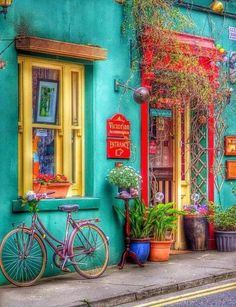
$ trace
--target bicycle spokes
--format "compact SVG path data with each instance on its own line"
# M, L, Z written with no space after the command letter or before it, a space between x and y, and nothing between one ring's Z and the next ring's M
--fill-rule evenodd
M46 261L46 251L44 246L40 238L36 235L32 235L31 231L27 229L19 228L12 231L4 238L2 243L0 252L2 260L2 269L3 273L8 280L12 283L19 286L25 286L33 284L43 273L45 267Z
M73 239L72 262L76 270L83 276L87 278L94 278L99 276L103 273L106 268L108 260L108 247L107 240L103 233L97 226L91 224L87 224L80 227L75 234Z

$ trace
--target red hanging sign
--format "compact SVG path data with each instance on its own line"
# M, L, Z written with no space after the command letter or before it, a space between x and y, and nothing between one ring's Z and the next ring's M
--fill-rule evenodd
M113 138L109 138L108 140L107 138L107 158L112 158L125 159L129 159L130 157L130 140L124 139Z
M115 114L113 117L107 120L107 137L116 137L129 138L130 136L130 122L121 114Z
M121 114L115 114L114 116L107 120L107 158L129 159L130 157L130 122Z

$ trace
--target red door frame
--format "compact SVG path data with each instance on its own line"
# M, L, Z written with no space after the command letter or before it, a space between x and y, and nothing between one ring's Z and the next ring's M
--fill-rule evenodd
M149 192L149 166L148 168L149 160L148 148L149 146L149 108L148 104L142 104L141 107L141 164L142 186L142 199L148 204ZM219 53L215 46L213 39L197 36L192 35L184 33L174 33L177 37L181 44L189 46L186 49L189 53L193 55L195 54L204 56L208 56L210 62L212 59L216 61L220 59ZM208 198L210 201L214 201L214 175L212 171L214 162L214 117L210 116L208 123L208 193ZM152 57L152 44L147 35L143 41L143 48L144 52L143 57L143 63L149 63L150 57ZM214 225L210 223L209 230L209 249L215 249L214 230ZM153 76L147 75L142 71L141 76L141 82L142 86L150 87L150 82ZM214 107L213 103L209 108L209 113L213 115ZM145 48L146 43L148 47Z

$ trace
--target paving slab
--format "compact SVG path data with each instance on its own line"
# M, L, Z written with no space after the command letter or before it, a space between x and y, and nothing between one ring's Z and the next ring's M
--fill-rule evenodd
M55 277L45 278L41 279L36 285L30 287L22 288L11 286L4 286L0 287L0 307L82 307L86 306L103 307L116 306L123 303L127 303L152 296L194 287L201 285L213 283L220 280L236 277L236 252L225 253L214 251L208 251L204 252L194 252L185 254L171 255L169 262L147 262L143 268L133 264L126 264L121 271L115 266L108 268L104 275L97 279L90 280L84 279L75 273L69 273Z

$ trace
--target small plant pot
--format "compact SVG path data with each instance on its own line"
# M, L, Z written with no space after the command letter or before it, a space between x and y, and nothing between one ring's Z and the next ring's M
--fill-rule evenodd
M231 252L236 251L236 231L215 231L215 235L217 250L221 252Z
M150 243L151 244L150 249L149 259L150 261L159 262L167 261L169 260L170 250L171 245L173 241L157 241L151 240Z
M130 188L128 188L118 187L118 192L117 197L124 198L124 199L127 198L131 198Z
M141 263L145 263L147 260L149 255L150 249L150 240L148 239L132 239L130 245L130 250L136 254L138 258Z

